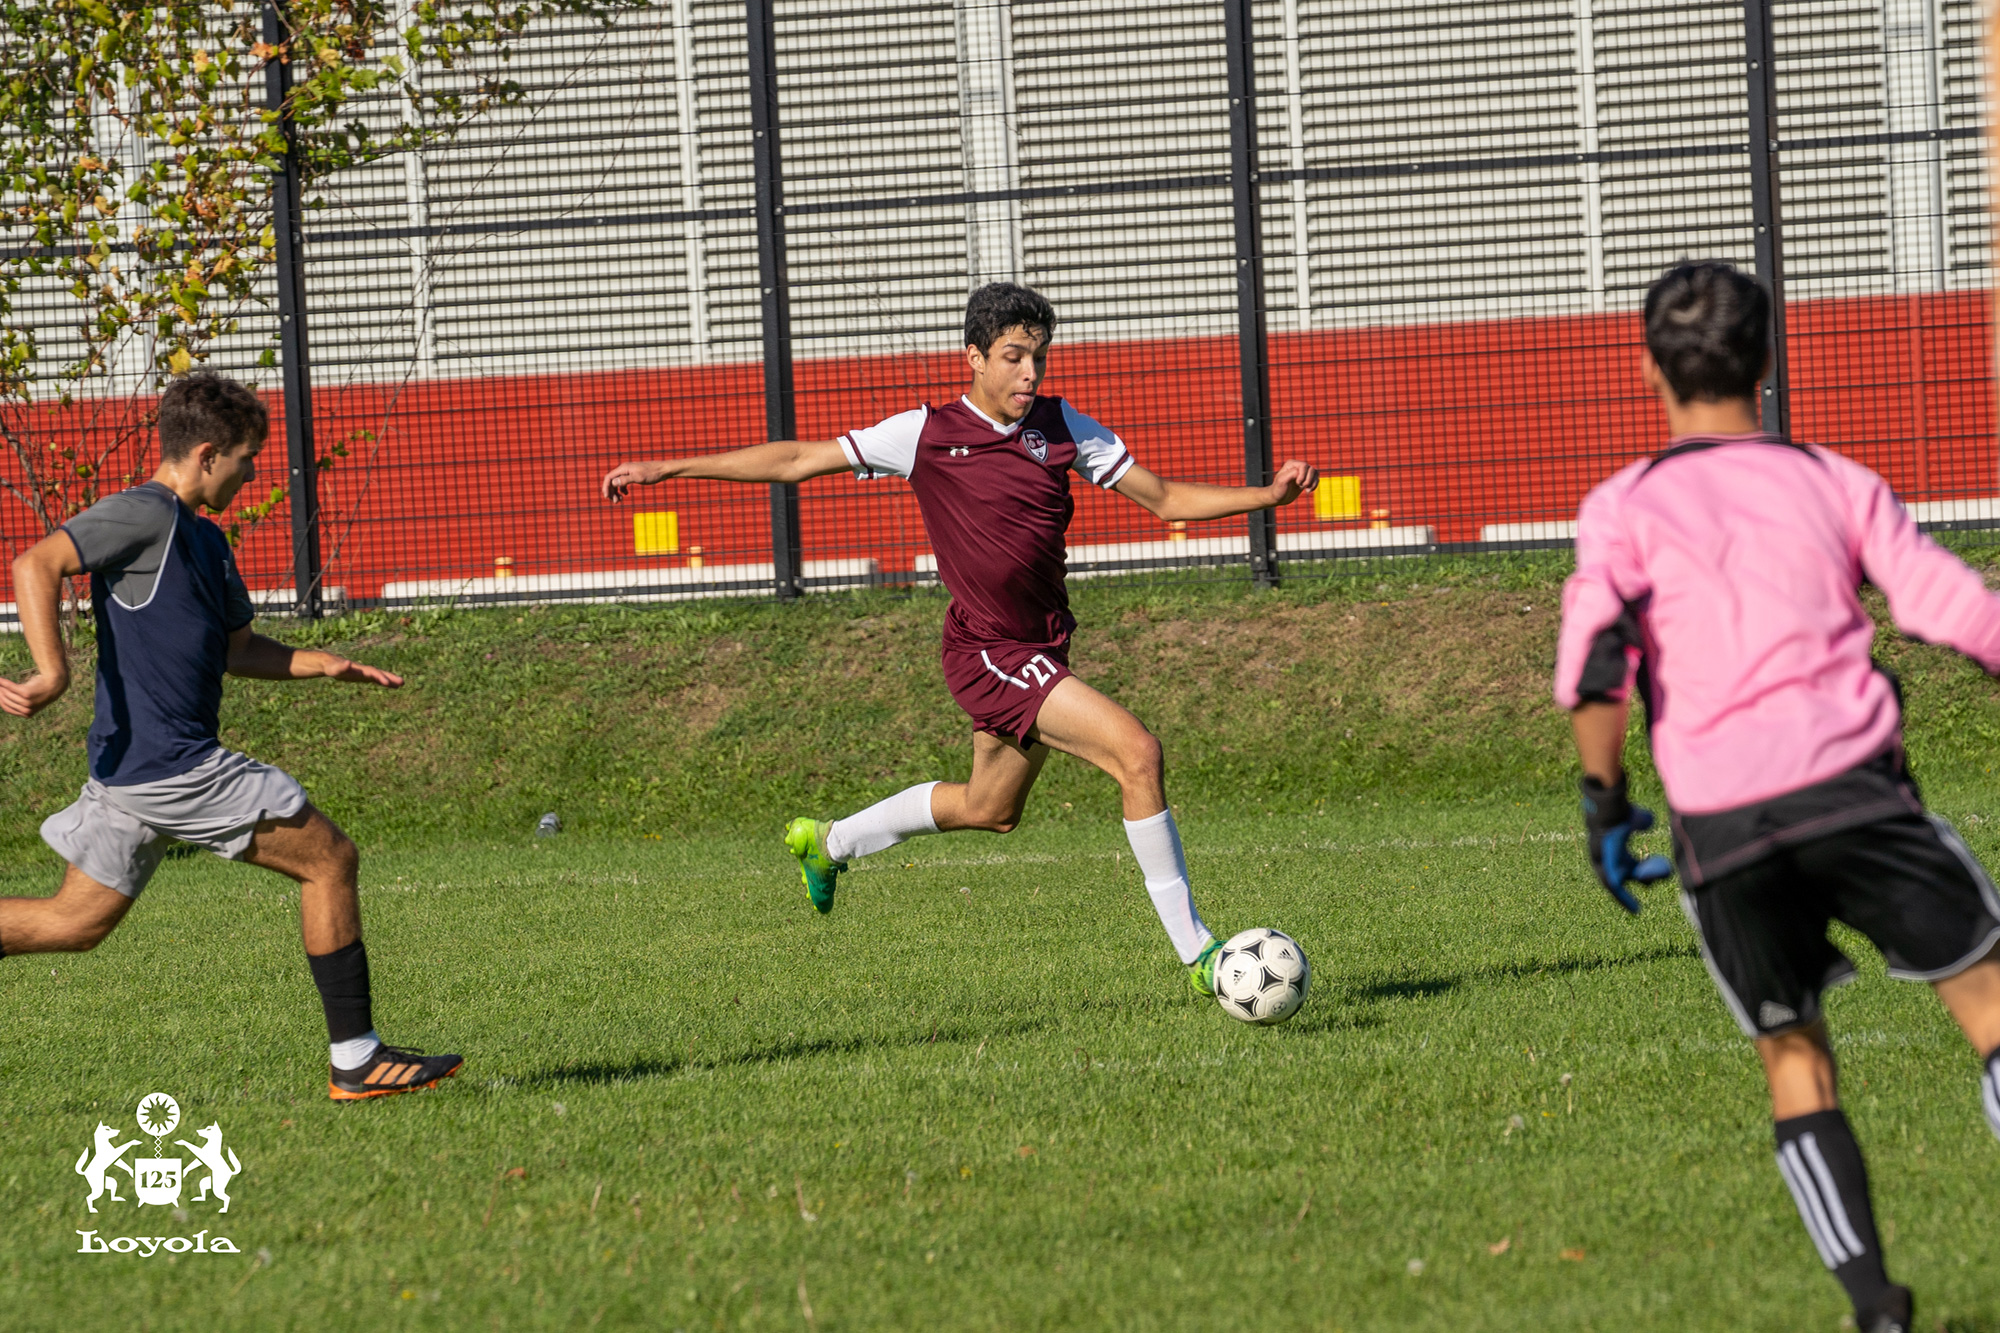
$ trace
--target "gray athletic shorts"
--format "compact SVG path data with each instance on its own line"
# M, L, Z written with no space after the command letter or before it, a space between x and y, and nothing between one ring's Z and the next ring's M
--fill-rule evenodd
M304 790L289 774L241 754L221 748L187 773L154 781L124 786L107 786L91 778L75 803L47 819L39 830L45 842L85 875L125 895L136 899L175 840L198 845L230 860L243 858L258 822L294 816L308 804Z

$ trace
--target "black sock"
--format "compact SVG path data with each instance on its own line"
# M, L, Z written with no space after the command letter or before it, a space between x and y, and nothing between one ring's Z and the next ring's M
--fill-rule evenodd
M308 955L308 961L323 1004L330 1041L336 1043L364 1036L373 1030L369 973L364 944L358 940L348 946L323 955Z
M1981 1079L1982 1100L1989 1126L1996 1137L2000 1137L2000 1048L1986 1056L1985 1069Z
M1870 1203L1865 1162L1842 1110L1834 1109L1775 1122L1778 1164L1818 1253L1846 1290L1859 1317L1875 1314L1890 1291Z

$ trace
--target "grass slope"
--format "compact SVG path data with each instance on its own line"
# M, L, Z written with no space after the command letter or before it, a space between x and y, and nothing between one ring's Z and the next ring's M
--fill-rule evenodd
M1243 1319L1293 1329L1834 1329L1842 1311L1772 1167L1760 1082L1664 890L1635 922L1605 905L1580 868L1561 727L1544 694L1559 564L1508 565L1442 566L1255 597L1217 588L1085 587L1081 671L1135 705L1165 737L1200 898L1216 925L1278 924L1303 938L1317 965L1313 1000L1292 1025L1251 1031L1185 991L1119 838L1109 783L1058 760L1018 834L922 840L857 866L834 917L816 918L774 848L776 823L795 806L830 809L965 766L965 737L933 672L936 601L836 598L803 606L542 612L340 622L319 632L413 676L402 694L233 684L227 740L294 768L361 838L379 1017L392 1037L467 1051L468 1073L436 1094L336 1107L318 1090L323 1036L284 881L205 857L172 860L129 922L94 955L0 961L0 999L17 1018L0 1059L0 1279L11 1328L723 1328L1208 1329ZM1986 1207L1997 1151L1977 1112L1974 1061L1924 990L1889 982L1864 951L1864 980L1829 1001L1894 1267L1952 1331L2000 1329ZM227 1218L106 1203L92 1220L72 1166L99 1118L128 1130L140 1095L177 1095L187 1131L216 1120L246 1167ZM2000 708L1988 683L1941 651L1884 639L1911 697L1912 746L1935 801L1991 860L1996 805L1985 769ZM46 892L54 868L33 827L82 777L75 701L0 742L10 840L0 845L0 893ZM76 1229L232 1236L236 1257L76 1255ZM573 831L541 843L526 835L542 808L561 809Z
M885 595L812 599L790 608L761 602L355 617L291 636L298 643L323 639L410 678L401 692L230 681L223 740L294 771L330 811L365 841L516 835L552 807L577 831L668 834L767 827L774 809L842 807L969 764L969 731L943 686L935 659L944 598ZM1559 565L1545 559L1475 571L1449 583L1386 576L1366 582L1305 583L1269 597L1225 587L1082 586L1078 671L1133 706L1167 738L1182 799L1220 810L1269 805L1292 809L1385 785L1426 794L1486 792L1499 772L1529 784L1560 783L1566 762L1546 701L1546 642L1552 633ZM0 727L0 783L30 811L69 801L79 780L90 693L80 688L32 724ZM1093 772L1054 764L1044 805L1088 801L1095 817L1116 802ZM0 854L33 854L36 831L23 819L0 831ZM0 672L20 668L20 640L0 640Z

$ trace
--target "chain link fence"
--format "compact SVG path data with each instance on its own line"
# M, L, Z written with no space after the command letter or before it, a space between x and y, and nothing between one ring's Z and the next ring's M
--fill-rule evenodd
M1642 292L1677 257L1726 258L1778 285L1787 319L1766 420L1881 469L1928 525L2000 529L2000 465L1994 443L1982 15L1973 0L1759 0L1662 6L1611 0L1518 0L1354 6L1323 0L890 0L862 11L817 0L674 0L599 23L546 23L510 67L527 94L437 149L336 176L303 212L298 262L304 335L285 342L286 370L313 395L304 459L344 451L318 478L317 556L308 561L291 502L248 537L242 563L255 586L333 606L764 595L935 582L937 570L906 484L829 478L791 489L676 482L607 506L596 483L619 460L731 449L770 437L823 439L965 389L960 327L968 290L1004 278L1042 290L1062 319L1046 386L1115 428L1142 464L1179 479L1261 483L1276 460L1307 458L1327 477L1316 494L1272 517L1166 525L1116 496L1077 484L1072 576L1189 568L1258 581L1353 570L1386 556L1563 546L1587 488L1662 442L1662 418L1636 376ZM278 375L254 364L272 329L255 318L212 361L285 399ZM387 93L363 115L410 114ZM0 529L18 545L30 526L13 514Z

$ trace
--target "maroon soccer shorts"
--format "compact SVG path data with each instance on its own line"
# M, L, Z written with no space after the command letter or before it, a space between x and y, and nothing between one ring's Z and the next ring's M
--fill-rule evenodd
M1045 699L1058 682L1072 674L1067 662L1068 644L1040 645L1002 641L956 642L948 635L941 656L946 683L959 707L971 718L977 730L1011 738L1026 746Z

